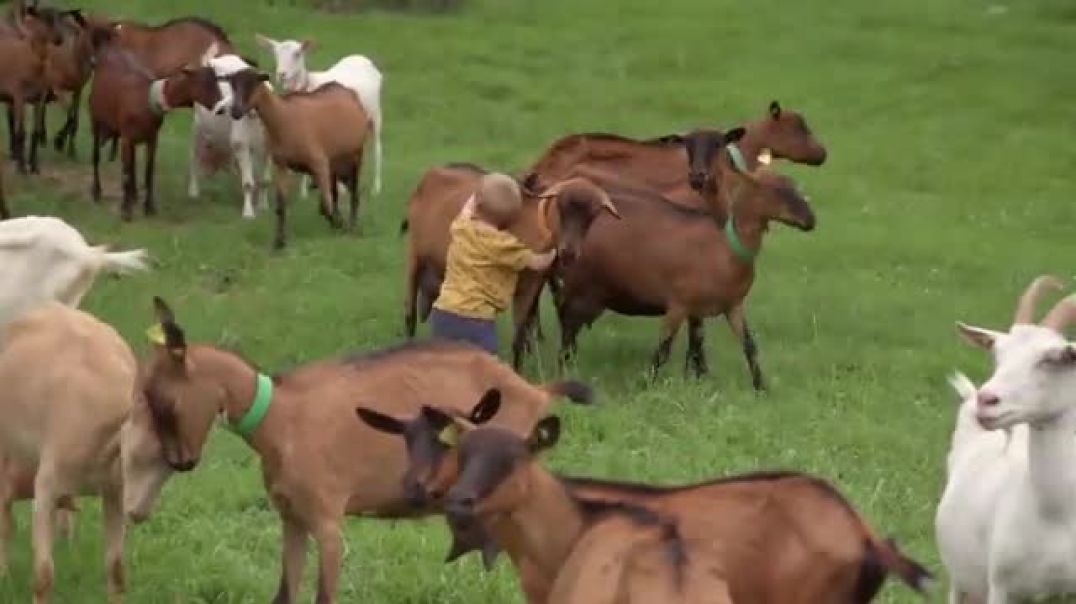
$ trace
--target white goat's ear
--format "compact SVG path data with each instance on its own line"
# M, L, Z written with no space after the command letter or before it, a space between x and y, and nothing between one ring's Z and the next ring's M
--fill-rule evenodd
M972 344L988 350L992 350L996 339L1003 333L987 329L971 326L961 322L957 322L958 331L965 341Z
M303 52L309 51L315 44L314 40L310 38L306 38L301 41L300 45Z
M256 43L261 47L269 51L273 51L278 43L274 40L270 38L259 33L255 34Z

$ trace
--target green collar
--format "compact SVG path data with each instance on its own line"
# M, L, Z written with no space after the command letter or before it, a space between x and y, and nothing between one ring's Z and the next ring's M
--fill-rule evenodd
M753 262L758 252L750 249L743 243L739 236L735 226L735 218L730 208L729 216L725 223L724 231L730 248L734 255L741 260L748 263Z
M264 419L270 406L273 392L273 384L271 378L258 372L256 379L256 390L252 404L244 415L236 422L230 425L231 430L243 437L249 439L253 433Z
M726 148L732 162L738 171L743 172L748 172L748 167L741 151L735 143L729 143Z
M165 80L154 80L150 85L148 95L148 101L150 109L155 115L162 116L170 109L164 94L164 88Z

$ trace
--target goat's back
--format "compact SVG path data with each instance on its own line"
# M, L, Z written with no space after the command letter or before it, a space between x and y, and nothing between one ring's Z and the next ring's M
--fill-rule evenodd
M369 118L353 90L336 83L330 83L311 92L292 92L280 97L285 107L287 136L282 138L297 140L299 144L310 148L296 151L314 151L326 154L330 161L354 160L362 150L370 129Z
M0 447L17 458L36 463L41 455L56 455L66 459L68 453L79 459L96 454L102 446L114 440L133 403L137 363L125 341L113 328L85 312L56 303L49 303L23 315L6 326L0 336L0 383L5 384L0 399Z

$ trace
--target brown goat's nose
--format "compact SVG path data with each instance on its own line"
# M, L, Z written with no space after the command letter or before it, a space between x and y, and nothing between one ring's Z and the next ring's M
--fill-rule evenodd
M988 407L997 405L1000 401L1000 397L993 393L985 391L979 391L977 394L977 404L981 407Z

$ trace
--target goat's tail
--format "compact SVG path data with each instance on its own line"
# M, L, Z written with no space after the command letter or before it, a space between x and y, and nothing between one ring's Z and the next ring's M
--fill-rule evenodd
M94 249L100 268L108 272L120 274L126 274L139 271L149 270L149 256L145 250L141 249L118 252L109 252L105 246L96 246Z
M572 380L566 380L543 385L540 387L551 396L562 396L566 397L573 402L579 404L592 404L594 401L594 393L591 387L581 382Z
M910 587L918 592L923 593L930 587L934 576L923 566L900 551L892 538L884 540L874 540L872 545L879 562L886 570L895 574Z
M409 221L406 217L400 222L399 233L400 235L407 233L409 229Z

